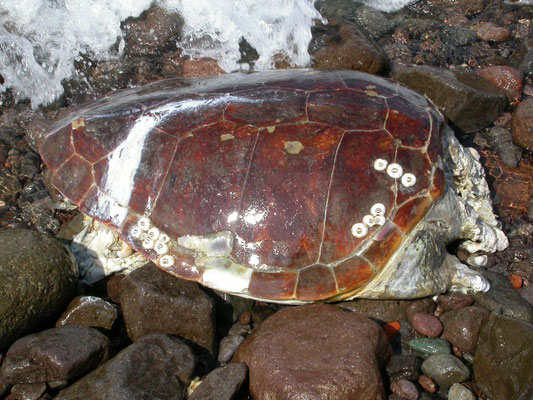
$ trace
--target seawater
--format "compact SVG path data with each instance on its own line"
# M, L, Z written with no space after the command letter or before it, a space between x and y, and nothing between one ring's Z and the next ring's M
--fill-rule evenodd
M0 83L0 92L11 86L17 99L30 99L34 107L51 102L63 93L62 80L71 77L74 71L74 61L81 55L87 55L96 60L102 60L119 57L123 48L121 24L126 18L137 16L154 4L170 11L178 11L185 19L184 35L178 44L188 54L194 57L211 57L217 60L222 68L228 72L241 68L239 42L243 38L258 51L259 57L253 67L258 70L273 68L275 57L281 57L295 66L308 66L311 60L307 50L311 37L311 27L315 20L322 18L314 7L314 0L77 0L0 0L0 73L4 81ZM413 2L413 0L358 0L363 3L386 12L395 11ZM532 4L533 0L519 0L518 4Z

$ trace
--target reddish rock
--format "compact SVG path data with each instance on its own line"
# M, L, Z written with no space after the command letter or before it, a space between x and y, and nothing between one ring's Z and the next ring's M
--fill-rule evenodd
M385 392L379 368L390 356L390 346L382 330L376 323L361 315L345 311L331 305L323 304L316 304L300 307L284 309L263 322L260 328L246 338L236 354L234 361L243 362L248 366L250 373L250 390L253 398L262 399L327 398L331 400L343 399L350 400L385 399Z
M477 344L479 333L483 325L489 317L489 311L483 308L474 306L470 306L446 312L440 316L441 320L444 326L444 330L442 334L442 338L447 340L463 353L474 354Z
M57 321L56 326L77 324L110 330L118 315L118 311L115 306L98 297L92 296L76 296L70 303L66 310Z
M405 379L400 379L391 383L390 388L392 392L398 396L407 400L418 400L418 391L415 385L411 382Z
M181 74L185 77L195 77L215 75L223 74L226 72L219 66L217 61L211 58L201 58L197 59L187 59L183 60L182 65L182 69Z
M413 325L412 319L415 314L420 313L433 314L436 309L436 303L430 298L424 298L410 302L406 308L405 312L407 321L412 325Z
M518 292L522 298L526 300L529 304L533 306L533 284L529 284L529 285L524 286L519 289Z
M523 74L517 69L507 66L491 66L478 71L477 74L489 80L504 93L511 102L516 102L521 99L523 86Z
M421 375L418 380L418 382L422 387L422 388L430 393L435 393L437 389L437 387L434 381L429 377L425 375Z
M420 333L429 337L439 337L442 332L443 328L441 321L433 315L425 313L417 313L412 316L412 321L411 323L414 329Z
M513 141L519 146L524 149L531 151L533 150L533 98L529 98L522 101L515 109L512 119L512 129Z
M320 69L350 69L375 74L379 74L385 71L388 67L388 61L382 50L370 39L365 36L354 24L346 23L340 25L330 20L330 24L323 29L327 32L326 39L326 46L311 54L314 58L313 67Z
M530 178L533 176L533 159L530 157L523 157L516 168L509 167L495 154L487 150L482 149L480 152L484 159L484 165L493 179L493 187L502 200L498 207L500 214L507 213L511 219L522 218L528 211L528 202L533 195L533 179Z
M495 126L504 127L510 124L512 119L512 114L508 112L503 112L494 122L494 124Z
M501 42L509 40L510 36L510 32L507 28L499 26L493 23L489 22L480 22L471 29L476 32L477 36L480 40L487 41Z
M443 312L444 312L464 307L472 305L474 301L472 297L465 294L459 293L449 293L451 294L442 295L438 296L436 302L441 307Z

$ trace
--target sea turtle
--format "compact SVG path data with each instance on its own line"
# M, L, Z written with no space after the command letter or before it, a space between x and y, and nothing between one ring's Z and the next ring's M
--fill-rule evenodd
M502 250L508 242L493 215L488 190L475 150L462 148L442 115L426 98L383 78L352 71L283 70L246 74L239 73L200 79L172 79L118 92L75 111L52 128L40 143L40 154L52 173L51 183L84 213L114 228L125 242L169 273L228 293L268 301L294 303L358 298L413 298L436 294L452 287L486 290L489 282L446 252L446 245L461 238L463 247L472 252Z

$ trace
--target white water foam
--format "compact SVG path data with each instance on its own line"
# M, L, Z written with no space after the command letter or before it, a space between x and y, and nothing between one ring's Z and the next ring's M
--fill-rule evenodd
M222 68L228 72L239 68L239 41L243 38L259 52L259 58L255 64L255 69L268 69L274 66L273 56L277 54L284 56L294 66L307 66L310 60L307 47L311 38L310 28L314 19L321 18L313 6L314 0L271 0L267 2L256 0L94 0L87 1L69 0L1 0L0 5L0 73L5 80L0 86L0 92L11 86L17 99L30 98L34 107L51 102L64 92L60 80L71 77L74 70L73 63L80 54L87 54L97 60L118 57L115 44L123 38L119 23L131 16L138 16L154 3L170 11L179 11L185 19L184 42L177 45L185 48L185 52L196 57L211 57L217 59Z
M408 5L416 2L418 0L359 0L357 1L366 5L381 11L390 12L396 11Z

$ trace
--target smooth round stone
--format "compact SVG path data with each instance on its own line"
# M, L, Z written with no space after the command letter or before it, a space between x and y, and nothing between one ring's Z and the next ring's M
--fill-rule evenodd
M426 313L417 313L412 316L411 323L414 329L420 333L427 336L432 338L439 337L443 330L443 326L441 322L438 318L433 315Z
M464 382L470 378L471 373L468 367L462 363L460 359L453 355L449 354L434 354L427 358L422 364L422 369L423 373L433 379L440 387L448 387L456 383Z
M423 389L430 393L435 393L437 389L435 382L430 378L428 376L422 375L418 378L418 382Z
M393 393L402 398L409 400L418 400L418 391L415 385L411 381L404 379L400 379L391 383L390 388Z
M436 338L415 338L408 342L408 344L411 349L426 355L441 354L450 354L451 350L451 346L449 342L445 340Z
M448 400L476 400L476 396L467 388L463 385L459 383L454 383L450 388L448 392Z

